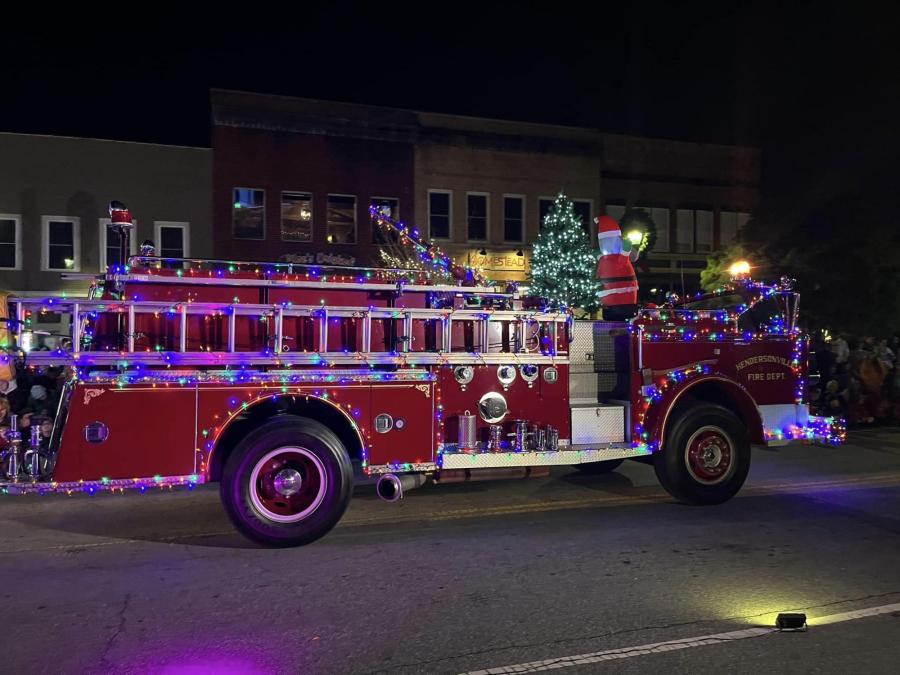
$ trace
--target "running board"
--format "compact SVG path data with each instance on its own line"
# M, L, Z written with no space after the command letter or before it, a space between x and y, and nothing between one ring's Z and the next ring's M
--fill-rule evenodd
M442 469L473 469L507 467L572 465L642 456L650 454L647 446L633 448L631 444L611 444L602 448L586 445L576 445L564 446L558 451L490 452L481 452L474 454L446 452L440 455L439 463Z

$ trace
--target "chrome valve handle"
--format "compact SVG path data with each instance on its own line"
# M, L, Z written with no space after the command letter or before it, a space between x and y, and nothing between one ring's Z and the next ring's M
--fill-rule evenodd
M18 481L18 477L20 466L20 447L22 439L22 435L18 428L18 415L12 414L10 417L10 429L6 436L7 440L6 450L7 462L6 473L8 479L14 482Z
M32 423L31 430L30 448L26 455L30 454L27 464L27 471L33 480L40 477L41 472L40 459L40 425Z

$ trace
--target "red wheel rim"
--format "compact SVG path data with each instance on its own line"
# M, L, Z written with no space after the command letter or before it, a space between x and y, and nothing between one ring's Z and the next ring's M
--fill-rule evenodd
M695 431L688 441L685 453L685 461L688 471L695 480L704 484L716 484L725 480L731 475L734 465L734 446L728 434L718 427L706 426Z
M250 499L261 515L270 520L285 523L296 522L309 516L319 507L324 499L327 487L327 475L321 459L307 449L298 447L284 447L269 452L256 463L250 475Z

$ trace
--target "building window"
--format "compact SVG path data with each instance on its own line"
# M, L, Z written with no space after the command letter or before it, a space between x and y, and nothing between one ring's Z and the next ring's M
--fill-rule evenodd
M695 213L696 235L696 252L701 253L711 252L713 248L713 225L714 219L712 210L697 210Z
M740 232L750 219L750 214L744 212L720 211L719 239L719 247L724 248L733 242L739 232Z
M694 211L689 209L678 209L676 212L676 222L677 238L675 251L681 253L692 253L694 250Z
M486 241L488 237L488 195L484 193L467 193L467 231L468 241Z
M724 248L730 245L736 236L737 230L736 218L737 214L732 211L720 211L719 238L719 247Z
M42 221L42 269L48 271L80 271L80 219L73 217L43 216Z
M573 209L576 216L580 218L583 229L590 235L592 228L592 224L593 200L585 200L573 199Z
M313 238L313 197L311 192L281 192L281 240L293 242L311 242Z
M626 203L623 201L608 201L605 206L605 214L613 218L620 223L626 212Z
M435 190L429 190L428 195L428 209L429 235L431 239L451 239L452 208L451 191Z
M0 269L16 270L21 268L21 216L17 215L4 214L0 214Z
M156 221L154 225L157 256L164 258L189 258L189 222Z
M233 238L238 239L248 239L261 240L265 239L265 191L261 189L245 188L233 188Z
M99 262L99 270L102 272L106 271L108 267L113 266L124 265L127 261L121 260L120 253L120 235L111 225L111 220L108 218L101 218L99 222L100 255ZM129 244L129 255L134 255L137 250L137 220L133 219L134 226L132 229Z
M372 237L373 243L383 246L397 244L399 241L399 236L397 232L387 226L381 226L372 218ZM399 221L399 200L395 198L372 197L370 200L370 207L376 208L395 221Z
M524 224L524 197L517 195L504 195L504 239L506 242L519 243L523 242Z
M328 243L347 244L356 244L356 197L351 195L345 195L329 194L327 198L326 231Z
M656 240L654 246L654 252L670 252L670 211L668 207L654 207L646 210L650 215L654 223L656 230Z
M538 201L539 229L543 229L546 217L549 213L555 201L553 198L545 197L540 197Z

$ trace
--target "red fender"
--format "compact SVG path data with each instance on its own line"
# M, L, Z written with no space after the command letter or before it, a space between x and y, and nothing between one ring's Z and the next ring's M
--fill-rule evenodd
M721 402L726 406L736 410L748 429L752 443L765 443L762 416L754 400L745 387L724 375L716 372L702 372L698 371L684 375L683 379L667 386L657 387L657 392L650 396L644 397L640 400L646 407L635 415L635 438L651 445L651 451L657 451L662 449L670 413L684 396L702 384L711 384L718 388L726 399ZM709 396L705 396L704 400L709 400Z

